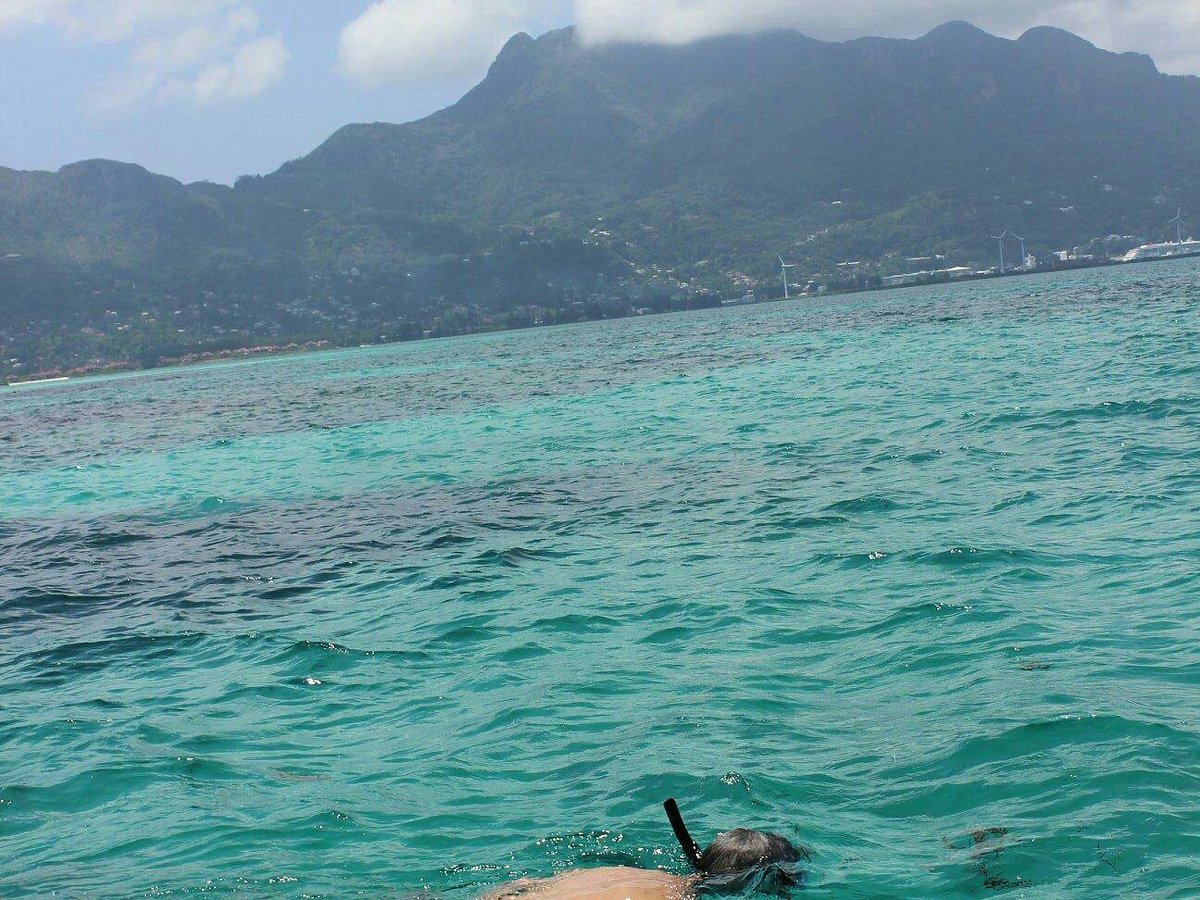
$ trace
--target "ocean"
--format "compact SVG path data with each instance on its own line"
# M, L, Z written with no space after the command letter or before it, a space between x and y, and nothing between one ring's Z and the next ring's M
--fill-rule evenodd
M1200 891L1200 269L1192 260L523 331L0 389L0 896L119 897L178 896L470 898L516 877L621 863L686 871L660 805L674 795L700 842L734 825L774 829L813 851L804 898L1194 898Z

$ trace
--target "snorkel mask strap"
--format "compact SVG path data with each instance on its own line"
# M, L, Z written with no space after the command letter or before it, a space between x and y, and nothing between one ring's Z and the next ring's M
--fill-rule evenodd
M805 873L794 864L770 863L739 872L718 876L706 877L696 885L695 892L698 896L722 897L755 895L764 896L789 897L791 889L804 883Z
M675 800L671 798L665 801L663 805L674 833L686 857L696 871L702 872L700 849L688 831Z

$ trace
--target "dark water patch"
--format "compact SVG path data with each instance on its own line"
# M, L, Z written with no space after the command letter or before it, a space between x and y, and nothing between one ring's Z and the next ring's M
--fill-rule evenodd
M508 505L519 506L558 505L580 503L580 497L572 489L540 486L531 486L526 482L507 482L502 484L491 483L484 488L487 496L504 501Z
M842 515L813 515L809 516L787 516L773 517L764 521L760 527L766 527L778 529L785 531L801 531L834 527L845 524L850 521L849 517Z
M985 427L998 429L1011 425L1025 426L1038 430L1068 428L1085 423L1135 418L1156 421L1178 416L1193 415L1200 411L1200 397L1183 396L1171 398L1137 399L1121 401L1106 401L1094 404L1080 405L1057 409L1022 408L992 415L986 418Z
M906 605L892 612L880 620L856 626L845 630L843 636L891 634L913 626L962 617L981 614L981 611L971 604L930 601L925 601Z
M577 634L593 634L610 632L622 626L622 619L606 615L577 613L573 612L535 619L530 624L529 628L550 633Z
M1044 515L1030 521L1030 527L1045 527L1054 528L1077 521L1079 517L1072 514L1058 513Z
M459 599L463 606L469 609L474 609L480 606L488 606L495 608L498 602L513 595L515 591L511 588L494 588L492 589L478 589L465 591L459 594Z
M437 576L419 589L426 591L460 591L474 585L486 583L500 577L495 573L459 573Z
M794 540L795 535L795 530L768 530L765 528L758 528L746 540L752 544L767 544Z
M788 507L800 502L805 502L801 498L788 494L782 494L769 490L760 490L756 496L761 502L750 511L750 516L755 519L779 513L780 508Z
M819 445L815 443L787 441L768 445L764 448L767 457L770 461L788 463L809 461L819 454Z
M180 656L204 643L207 639L205 635L198 633L175 633L171 634L143 634L86 641L70 642L14 655L15 664L32 670L32 677L57 676L72 678L125 664L131 658L148 662L159 662Z
M316 585L306 584L308 585L288 585L268 588L257 593L260 600L268 601L280 601L304 596L316 590Z
M779 588L766 588L756 590L745 598L745 607L748 615L755 616L789 614L806 605L820 602L815 598Z
M704 637L711 637L712 631L707 623L688 626L670 626L657 629L637 639L639 644L657 646L667 648L680 646Z
M744 423L734 427L732 430L734 434L741 435L747 435L764 433L767 429L760 423Z
M95 533L83 536L79 545L88 550L98 551L113 548L125 547L156 539L150 533L115 529L111 530L106 529Z
M473 558L472 562L477 565L490 566L501 566L515 568L521 567L524 563L542 561L552 561L566 558L570 554L554 551L533 549L519 546L500 550L488 550Z
M363 576L344 588L346 594L369 596L392 595L401 587L421 584L426 576L426 568L418 565L390 566L387 574L380 577Z
M985 569L1003 567L1018 567L1022 569L1055 568L1068 565L1073 561L1060 556L1030 549L986 548L967 546L959 546L939 551L914 551L906 554L906 559L918 564L951 570L968 569Z
M997 461L1006 459L1013 455L1012 451L1000 448L984 447L968 444L958 446L957 450L969 458L984 460L992 460Z
M85 702L84 705L105 711L113 711L127 709L129 704L107 698L100 697Z
M349 670L359 665L384 663L400 668L432 661L435 657L426 651L411 649L367 649L355 648L331 641L302 640L292 643L263 659L264 663L273 666L302 667L306 665L316 664L332 670L336 669ZM244 639L248 650L265 650L261 639L254 637Z
M495 658L498 662L507 663L517 663L530 661L551 655L554 651L540 644L533 642L527 642L518 646L511 647L497 654Z
M434 651L453 649L462 649L485 644L509 630L492 626L494 627L485 627L478 625L457 625L441 631L434 637L427 640L424 645L427 650Z
M310 585L318 587L337 582L346 578L346 572L357 567L357 563L353 560L348 560L343 562L335 564L332 568L312 574L307 580Z
M990 735L970 738L934 764L940 772L968 772L978 767L1011 763L1015 760L1046 753L1062 748L1074 750L1091 745L1127 745L1131 742L1195 751L1200 745L1200 736L1182 731L1166 724L1141 721L1113 715L1065 715L1057 718L1015 726Z
M893 512L902 509L903 505L888 497L880 495L870 495L861 497L836 501L827 505L823 508L823 512L836 514L859 515Z
M184 495L179 504L179 512L190 516L201 515L210 515L216 513L226 515L254 509L256 504L239 502L226 498L211 496L200 498L190 495Z
M43 784L17 784L0 787L0 795L8 804L7 812L14 818L45 817L86 814L117 800L131 791L145 790L155 784L170 780L225 781L245 780L248 776L219 761L184 757L169 757L157 759L128 760L119 765L106 765L82 770Z
M184 755L174 757L168 764L170 774L189 782L242 782L250 780L253 776L250 772L223 760L193 756Z
M477 542L477 538L455 532L438 534L424 546L426 550L440 550L467 545Z
M946 456L945 451L938 449L914 452L903 457L905 462L917 465L938 461Z
M33 589L25 590L0 600L0 617L16 622L25 618L54 616L71 617L121 606L132 598L127 594L81 594Z
M1180 502L1182 498L1174 495L1158 494L1152 494L1135 497L1132 507L1133 511L1141 513L1156 512L1164 510Z
M1034 584L1053 580L1055 576L1051 574L1030 566L1019 566L1019 567L1007 569L999 573L997 577L1001 580L1021 584Z

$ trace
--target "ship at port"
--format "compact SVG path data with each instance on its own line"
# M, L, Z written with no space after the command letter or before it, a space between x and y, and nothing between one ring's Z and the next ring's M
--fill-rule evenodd
M1168 242L1145 244L1132 249L1124 256L1123 261L1131 262L1200 255L1200 242L1190 236L1186 241L1183 237L1184 219L1180 208L1175 217L1168 224L1176 226L1176 242Z
M1146 244L1130 250L1123 258L1123 262L1132 262L1200 255L1200 240L1190 238L1184 241L1174 242Z

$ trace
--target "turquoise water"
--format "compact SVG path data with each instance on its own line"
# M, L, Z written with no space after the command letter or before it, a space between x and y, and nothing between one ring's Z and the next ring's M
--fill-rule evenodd
M780 830L814 850L806 897L1194 897L1200 895L1200 267L1177 263L791 303L189 369L0 391L0 896L471 896L513 877L614 862L685 869L658 804L676 795L699 838L739 823Z

